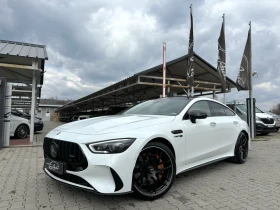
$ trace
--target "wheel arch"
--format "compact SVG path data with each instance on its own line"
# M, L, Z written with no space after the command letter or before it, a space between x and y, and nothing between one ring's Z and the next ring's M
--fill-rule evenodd
M161 137L156 137L158 138L155 138L149 141L148 143L153 142L159 142L164 144L165 145L170 149L174 156L174 157L176 161L176 155L175 150L171 142L166 139Z
M245 130L241 130L240 134L241 132L245 133L246 137L249 139L250 139L248 132Z

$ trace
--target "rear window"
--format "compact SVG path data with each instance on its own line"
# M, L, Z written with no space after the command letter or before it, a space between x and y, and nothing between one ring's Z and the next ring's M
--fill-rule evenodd
M235 113L231 110L225 106L221 104L214 102L210 101L208 102L211 108L212 115L215 116L235 116Z

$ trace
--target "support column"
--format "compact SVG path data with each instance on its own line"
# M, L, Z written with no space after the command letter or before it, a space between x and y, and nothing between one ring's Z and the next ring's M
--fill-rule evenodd
M34 125L35 113L36 97L36 85L37 87L36 80L36 70L33 70L32 85L32 90L31 107L31 118L30 135L30 142L33 142L34 138ZM36 59L32 64L32 66L36 69L38 69L38 62Z
M4 122L5 122L4 126L5 132L4 141L4 145L5 147L9 147L10 139L10 121L11 111L12 93L12 84L8 83L7 82L6 89L6 100L5 111L5 115Z

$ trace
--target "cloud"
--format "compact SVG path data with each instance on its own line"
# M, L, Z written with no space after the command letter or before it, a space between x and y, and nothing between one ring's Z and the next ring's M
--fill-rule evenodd
M276 91L279 89L279 86L276 85L271 82L265 82L261 83L257 85L254 86L254 89L257 90L261 90L265 92L269 92Z
M46 75L42 93L42 97L50 97L55 95L59 98L77 99L148 68L161 63L162 42L167 42L167 60L174 59L187 53L189 29L189 3L184 0L166 0L140 1L118 0L113 1L105 0L60 0L28 0L24 1L14 0L2 0L0 11L0 35L2 39L44 44L48 47L49 59L46 63ZM234 82L237 76L249 28L248 23L252 20L252 44L253 70L258 72L259 77L253 80L254 89L253 93L257 100L257 104L268 104L275 103L280 96L276 89L280 83L280 62L279 58L280 50L280 28L279 21L280 3L275 0L265 1L243 0L198 0L193 2L195 52L215 66L217 65L217 42L222 21L222 14L225 12L227 60L227 74ZM234 91L226 96L228 101L235 99L245 100L248 95L248 91Z

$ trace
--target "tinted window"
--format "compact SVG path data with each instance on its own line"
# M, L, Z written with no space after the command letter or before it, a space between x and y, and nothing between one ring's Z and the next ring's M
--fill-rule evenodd
M163 98L144 102L133 107L124 112L123 113L123 114L152 115L160 115L175 116L179 114L191 100L183 97L177 97L179 98L173 97L175 98Z
M225 112L227 116L235 116L235 113L231 110L225 107Z
M183 118L188 119L189 119L189 115L188 113L193 110L197 110L205 112L209 118L211 116L211 112L208 104L207 101L199 101L195 103L189 108L189 110L187 112L186 116Z
M211 107L212 115L215 116L227 116L225 108L226 108L226 107L222 105L215 102L213 102L209 101L210 107Z

